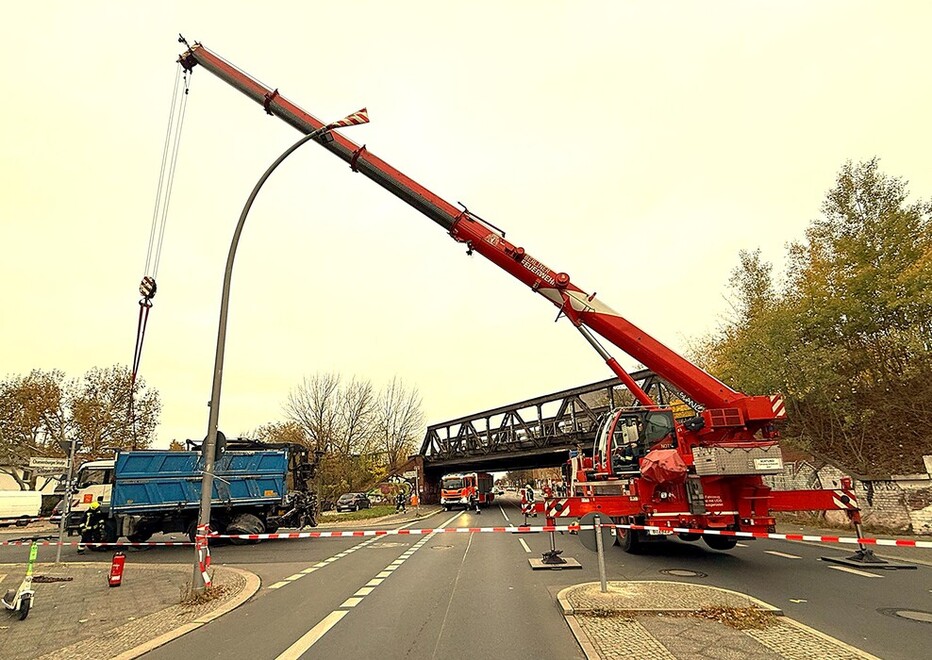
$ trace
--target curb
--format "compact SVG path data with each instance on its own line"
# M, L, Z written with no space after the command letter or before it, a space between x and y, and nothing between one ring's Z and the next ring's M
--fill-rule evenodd
M177 628L115 656L111 660L132 660L167 643L203 626L235 609L250 599L259 589L261 585L261 579L255 574L245 570L224 565L223 569L239 574L246 579L246 585L237 596L196 620L185 624Z

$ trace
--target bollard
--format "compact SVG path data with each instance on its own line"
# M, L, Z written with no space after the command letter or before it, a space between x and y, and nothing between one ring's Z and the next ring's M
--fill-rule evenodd
M605 573L604 552L601 531L601 523L600 518L598 515L594 517L594 530L596 537L596 541L600 579L600 586L602 594L607 592L607 586Z

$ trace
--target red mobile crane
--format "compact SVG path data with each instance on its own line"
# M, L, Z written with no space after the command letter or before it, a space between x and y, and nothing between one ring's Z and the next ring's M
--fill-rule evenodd
M478 253L554 304L593 347L640 405L613 410L601 420L590 457L583 453L572 458L567 466L568 496L536 503L551 523L555 517L578 517L595 512L620 524L657 527L655 535L679 528L764 532L774 532L773 511L845 510L857 526L860 521L857 503L848 480L837 490L772 491L761 476L782 471L783 466L775 423L786 418L782 395L751 396L735 391L667 347L572 282L568 273L554 271L508 240L502 231L468 211L450 204L340 133L329 131L314 139L323 147L349 164L352 170L362 174L432 219L467 249L467 254ZM277 116L306 135L323 127L324 123L198 43L179 56L179 63L189 72L198 64L263 106L267 114ZM700 413L680 422L669 407L658 405L622 368L597 339L594 332L615 345L691 399ZM627 529L621 542L629 552L651 537L646 531ZM734 548L735 537L708 534L704 541L717 550ZM697 534L680 534L686 540L697 540Z

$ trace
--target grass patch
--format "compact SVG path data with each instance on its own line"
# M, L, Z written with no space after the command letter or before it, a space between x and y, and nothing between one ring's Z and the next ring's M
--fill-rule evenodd
M395 506L391 505L375 505L368 509L363 509L359 511L343 513L327 512L321 514L319 518L319 523L323 524L344 521L349 521L366 520L386 516L395 512Z

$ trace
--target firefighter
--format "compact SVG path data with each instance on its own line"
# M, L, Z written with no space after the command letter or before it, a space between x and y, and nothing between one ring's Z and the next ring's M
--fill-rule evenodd
M100 541L104 535L104 529L106 517L100 507L100 501L95 501L90 504L80 529L81 533L81 540L78 544L78 553L83 554L86 549L86 544L91 542Z
M535 509L534 511L535 493L533 487L528 483L525 487L525 498L527 509L525 514L530 513L533 518L537 516Z
M481 514L478 497L474 492L470 497L470 507L473 508L476 514Z
M403 491L399 491L396 497L396 512L406 512L406 497Z

